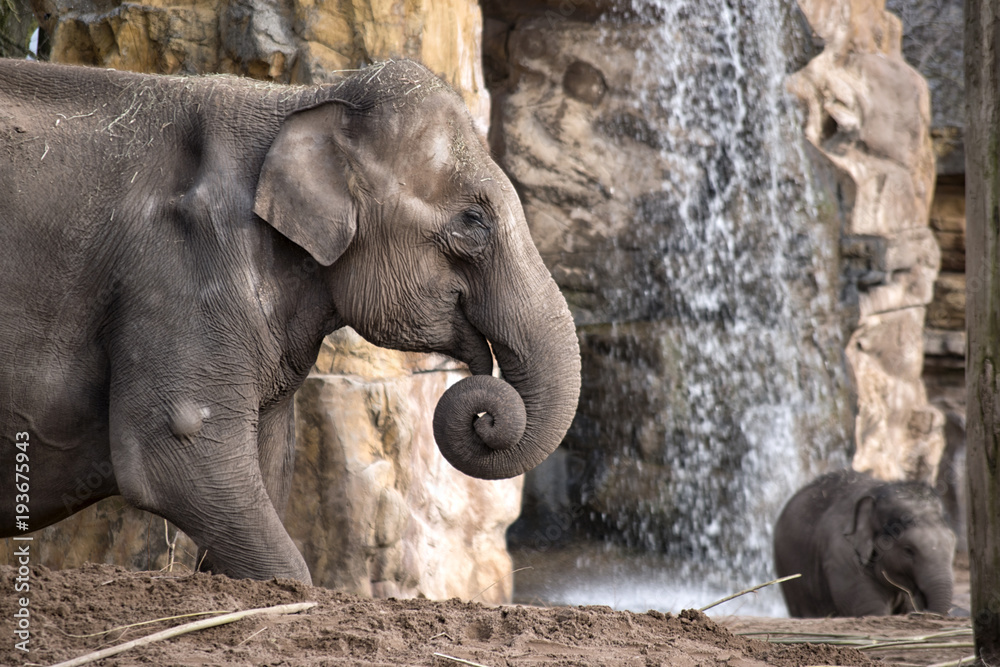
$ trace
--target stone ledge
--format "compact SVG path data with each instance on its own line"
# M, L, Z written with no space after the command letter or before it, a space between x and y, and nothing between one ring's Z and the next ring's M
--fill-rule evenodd
M964 358L967 344L967 338L965 330L947 330L927 328L924 332L924 352L926 356L947 356Z

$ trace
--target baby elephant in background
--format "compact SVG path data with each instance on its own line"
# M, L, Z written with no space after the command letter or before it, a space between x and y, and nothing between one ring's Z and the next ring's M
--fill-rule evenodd
M849 469L821 476L797 492L789 501L778 518L774 532L775 566L779 578L800 573L802 577L780 584L791 617L856 616L901 614L913 611L926 611L946 615L951 609L955 537L946 524L941 504L928 485L910 482L887 483Z

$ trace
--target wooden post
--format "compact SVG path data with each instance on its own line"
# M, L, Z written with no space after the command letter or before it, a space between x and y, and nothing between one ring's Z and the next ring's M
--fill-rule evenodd
M1000 8L995 0L965 0L965 71L966 115L965 144L966 155L967 273L967 317L968 349L966 374L967 392L969 539L972 604L976 650L981 665L1000 665L1000 288L1000 104Z

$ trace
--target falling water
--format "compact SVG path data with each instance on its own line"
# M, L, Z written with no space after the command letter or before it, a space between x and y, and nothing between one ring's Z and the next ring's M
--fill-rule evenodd
M582 329L582 338L599 367L588 372L578 420L567 443L575 458L585 460L576 496L599 533L609 537L616 546L575 555L575 565L589 574L551 597L556 601L607 603L608 588L593 571L615 571L614 597L627 607L673 607L771 579L771 526L785 500L810 476L827 466L845 464L850 420L842 357L844 338L838 314L837 224L824 215L827 197L818 185L801 131L802 119L784 84L787 74L803 64L794 62L788 31L796 19L793 0L633 0L632 10L651 26L637 53L632 115L649 123L637 130L645 143L657 146L664 174L659 191L644 194L637 206L635 228L627 243L645 253L635 270L616 266L613 251L603 276L626 272L625 288L606 289L612 323ZM620 33L636 23L625 25L607 18L603 48L621 48ZM623 546L638 557L608 567L608 549L621 556ZM757 611L781 611L776 591ZM678 589L699 589L683 598Z

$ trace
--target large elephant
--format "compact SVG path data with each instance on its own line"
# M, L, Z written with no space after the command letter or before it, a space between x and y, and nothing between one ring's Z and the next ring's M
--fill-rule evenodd
M515 190L487 152L459 95L421 65L406 61L379 63L330 86L288 87L229 77L178 78L0 60L0 532L0 536L20 532L20 515L36 530L111 494L172 521L210 554L213 569L238 578L311 577L281 521L290 491L294 446L292 396L315 361L323 336L348 324L374 344L401 350L445 353L467 363L474 374L449 389L435 410L434 433L445 458L468 475L494 480L524 473L556 448L573 419L579 391L580 359L573 321L563 298L534 247ZM494 354L505 380L491 378Z
M857 472L846 470L821 476L797 492L786 504L774 528L775 569L779 577L801 573L801 577L780 584L791 617L889 615L921 610L947 615L952 603L955 537L944 520L941 503L927 485L911 482L887 483Z

